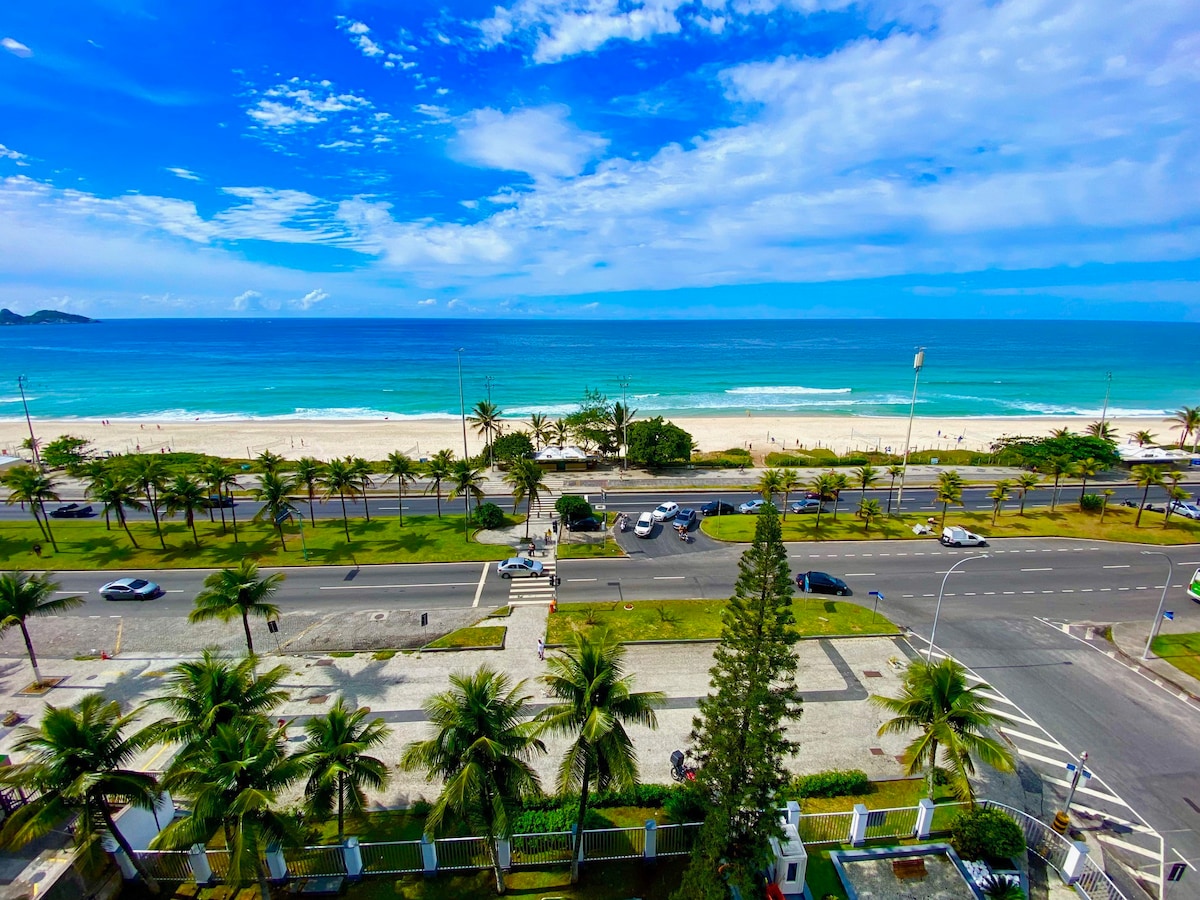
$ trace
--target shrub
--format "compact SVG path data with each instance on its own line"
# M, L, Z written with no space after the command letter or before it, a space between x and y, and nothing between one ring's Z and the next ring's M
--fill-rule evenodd
M569 831L575 823L578 810L576 805L568 803L546 808L527 808L518 813L512 821L513 833L520 834ZM607 823L590 807L585 816L584 828L606 827Z
M1098 512L1104 507L1104 498L1100 495L1088 493L1082 496L1080 503L1081 510L1089 512Z
M711 804L709 799L698 783L688 782L672 787L663 805L665 813L669 820L678 824L703 821Z
M808 457L784 453L772 452L765 457L765 462L768 467L812 467L816 465L815 461Z
M832 797L862 795L870 791L870 781L866 773L860 770L830 770L812 774L795 776L789 786L789 791L795 798L816 797L828 798Z
M1003 811L994 808L976 807L958 816L951 825L951 843L961 858L972 860L999 859L1016 857L1024 852L1026 845L1024 835L1019 825Z
M486 502L478 506L475 511L475 520L478 525L486 529L493 529L501 527L505 521L505 515L502 509L494 503Z
M556 500L555 509L566 521L573 521L587 517L592 514L592 507L582 496L565 494Z
M979 884L984 896L992 900L1025 900L1025 894L1020 886L1012 881L1008 876L991 874L985 877Z

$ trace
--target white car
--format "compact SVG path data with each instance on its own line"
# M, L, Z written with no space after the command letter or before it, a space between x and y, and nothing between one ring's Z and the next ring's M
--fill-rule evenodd
M539 577L543 575L543 564L539 561L523 557L517 557L508 559L498 563L497 570L499 576L506 579L514 577Z
M652 513L648 512L643 512L639 517L634 529L634 532L637 537L648 537L652 534L654 526L654 517Z
M1173 501L1170 508L1172 514L1195 520L1200 520L1200 507L1195 503L1188 501Z
M940 541L943 545L954 547L971 546L983 547L988 545L984 537L957 526L948 526L943 529Z
M659 522L674 518L679 513L679 506L677 503L668 501L661 504L654 509L652 513L653 520Z

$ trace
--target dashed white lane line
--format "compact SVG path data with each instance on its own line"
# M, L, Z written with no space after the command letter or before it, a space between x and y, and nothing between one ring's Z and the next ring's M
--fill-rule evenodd
M1106 565L1101 568L1105 569L1123 569L1132 567L1128 564L1122 564L1120 565Z
M319 586L318 590L368 590L410 588L427 588L451 586L474 586L477 582L458 582L440 583L407 583L385 584L342 585L326 586ZM484 576L488 568L484 567Z
M1064 747L1056 741L1048 740L1014 729L1006 727L1002 727L1000 731L1009 737L1031 742L1044 746L1052 750L1060 751L1067 755L1068 753Z
M1053 568L1049 567L1040 567L1036 568L1023 568L1019 570L1022 572L1046 572L1053 571Z
M481 568L481 573L476 588L475 594L473 599L472 608L478 608L481 598L490 565L488 563L484 563Z
M654 576L652 580L684 580L686 576Z
M876 576L876 573L870 572L862 572L860 573L845 573L845 577L872 577Z
M570 578L565 580L570 583L589 582L594 582L598 580L597 578Z

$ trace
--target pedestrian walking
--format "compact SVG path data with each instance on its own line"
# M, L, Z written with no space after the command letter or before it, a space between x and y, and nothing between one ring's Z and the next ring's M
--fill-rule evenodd
M545 645L543 638L539 637L537 643L538 660L544 661L544 657Z
M42 546L38 543L34 543L32 547L33 553L40 559L42 555Z

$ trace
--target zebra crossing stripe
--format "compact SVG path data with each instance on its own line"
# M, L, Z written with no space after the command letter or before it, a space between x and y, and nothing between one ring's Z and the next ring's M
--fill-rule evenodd
M1067 754L1066 748L1057 742L1029 734L1013 729L1002 727L1000 732L1011 739L1027 741L1039 744L1053 750L1057 750Z
M1077 802L1073 802L1071 807L1074 811L1084 815L1103 819L1107 822L1116 824L1131 831L1138 832L1144 834L1158 836L1157 832L1148 826L1119 817L1107 812L1088 807Z
M1120 798L1110 793L1105 793L1080 785L1076 790L1076 794L1089 796L1127 808L1132 808ZM1069 790L1070 784L1068 781L1044 775L1043 780L1049 783L1055 784ZM1062 766L1064 764L1060 763L1058 765Z
M1158 860L1158 854L1151 850L1119 839L1106 834L1102 835L1097 835L1097 838L1105 842L1127 851L1137 853L1155 860Z

